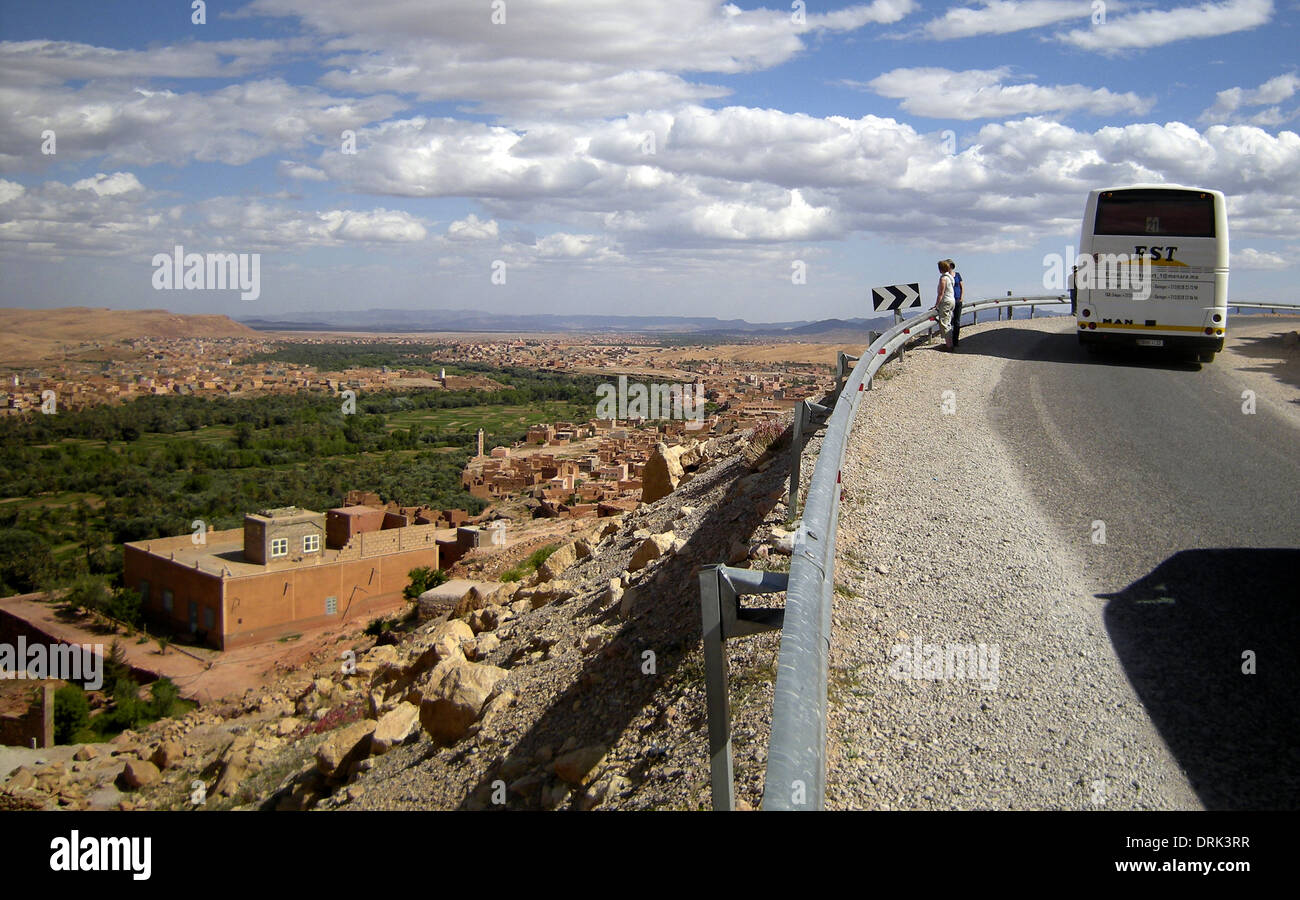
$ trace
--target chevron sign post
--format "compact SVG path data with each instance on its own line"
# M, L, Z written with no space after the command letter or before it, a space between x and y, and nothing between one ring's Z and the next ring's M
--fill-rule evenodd
M919 283L912 283L872 288L873 310L877 312L884 310L900 311L904 309L917 308L921 306Z

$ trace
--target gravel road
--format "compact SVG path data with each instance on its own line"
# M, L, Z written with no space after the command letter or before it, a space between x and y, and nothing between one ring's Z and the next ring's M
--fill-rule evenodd
M1073 435L1061 434L1058 418L1036 407L1061 402L1059 383L1049 397L1029 385L1012 392L1006 383L1025 383L1026 367L1048 368L1052 360L1030 360L1037 345L1071 342L1072 319L1058 318L990 324L964 330L962 351L953 356L922 347L889 366L858 414L845 464L832 644L827 807L842 809L1200 809L1208 805L1273 805L1248 792L1233 804L1188 781L1188 757L1154 720L1139 663L1115 597L1098 596L1100 583L1115 589L1115 570L1097 578L1087 523L1081 532L1062 513L1070 488L1044 495L1042 485L1051 481L1070 486L1095 479L1098 473L1071 452ZM1043 442L1061 448L1061 458L1034 460L1023 455ZM1150 545L1138 567L1143 575L1171 548ZM1018 443L1007 436L1017 428L1039 434ZM1169 597L1155 597L1153 607L1175 608ZM1286 755L1269 757L1268 764L1290 764ZM1197 698L1183 695L1178 704L1193 705ZM1105 417L1086 420L1093 431ZM1127 610L1143 600L1128 596ZM974 664L962 665L968 648Z

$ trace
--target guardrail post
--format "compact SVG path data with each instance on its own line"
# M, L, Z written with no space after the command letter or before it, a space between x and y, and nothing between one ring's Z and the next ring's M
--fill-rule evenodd
M703 644L705 670L712 804L714 810L734 811L735 805L728 690L728 663L724 644L725 638L722 621L722 602L723 580L719 566L711 566L700 569L700 582Z
M728 663L725 647L725 639L780 629L785 613L780 608L740 609L737 598L740 593L773 593L787 590L788 573L731 568L721 565L703 566L699 572L708 723L712 809L731 811L735 809L734 773L730 731L730 712L728 690Z
M1031 304L1029 308L1030 308L1030 313L1029 317L1032 321L1033 317L1034 319L1036 306L1037 305Z
M800 400L795 408L792 426L792 438L790 470L790 482L788 494L788 518L792 521L797 515L797 510L800 481L800 468L802 452L802 434L805 418L808 409L806 400ZM840 353L841 360L845 354Z

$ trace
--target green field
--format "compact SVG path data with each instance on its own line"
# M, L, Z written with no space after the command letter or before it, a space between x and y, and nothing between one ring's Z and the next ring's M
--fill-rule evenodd
M547 401L527 406L490 406L437 409L423 409L394 413L389 415L385 426L387 430L408 429L415 425L441 432L473 432L482 427L486 433L512 434L517 432L521 437L530 425L560 421L585 421L593 414L590 406L560 401Z

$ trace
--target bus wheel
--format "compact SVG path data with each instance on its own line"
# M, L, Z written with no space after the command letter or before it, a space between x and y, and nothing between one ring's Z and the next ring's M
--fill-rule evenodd
M1197 354L1198 362L1205 364L1212 363L1216 356L1216 351L1202 351Z

